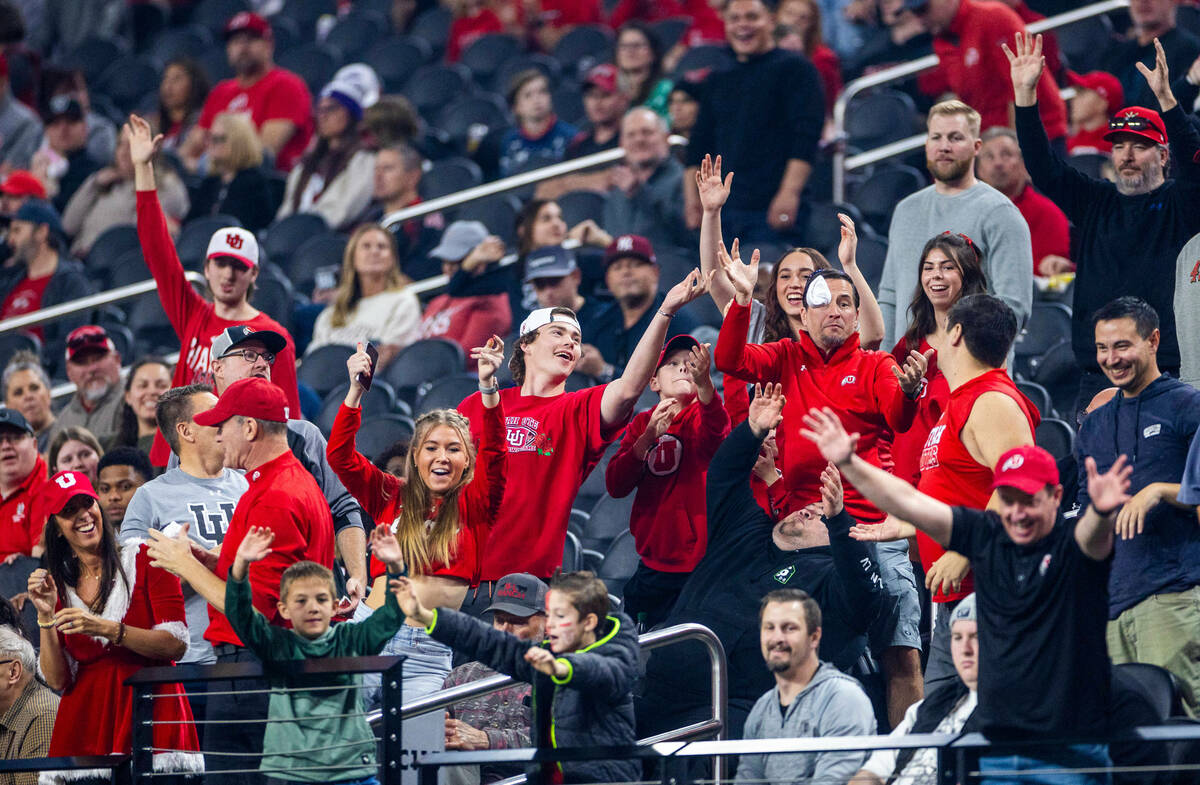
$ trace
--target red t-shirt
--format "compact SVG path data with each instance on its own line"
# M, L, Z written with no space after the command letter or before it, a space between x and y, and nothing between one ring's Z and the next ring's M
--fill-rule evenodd
M278 611L280 579L286 568L300 561L312 561L332 569L334 558L334 540L333 523L328 503L312 475L289 450L246 474L249 487L239 500L222 544L216 571L217 577L226 580L238 548L251 526L270 527L275 535L270 556L250 565L248 574L255 608L273 624L283 626L284 622ZM225 616L209 606L210 623L204 638L214 645L227 644L242 645Z
M692 17L692 23L680 39L680 44L686 47L705 45L722 45L726 43L725 29L723 20L716 10L712 8L707 0L688 0L684 3L686 10L685 15Z
M978 463L963 445L960 435L978 398L986 392L1000 392L1013 398L1023 410L1029 424L1031 436L1040 418L1035 405L1022 394L1004 369L994 369L972 379L951 392L945 411L929 434L921 454L918 491L952 506L961 506L983 510L991 497L992 468ZM918 531L917 538L921 561L927 574L933 564L946 550L922 532ZM968 574L963 581L959 592L947 595L939 591L932 596L935 603L961 599L973 591L973 574Z
M707 406L695 401L677 415L672 424L642 460L635 456L633 446L646 428L653 410L644 411L635 416L625 433L620 448L609 463L606 472L606 488L612 497L620 499L637 490L629 524L638 551L647 567L664 572L690 572L704 555L707 543L707 526L705 496L707 469L713 455L730 430L730 420L719 395L715 394Z
M637 20L648 22L655 22L669 18L689 16L688 3L677 0L620 0L612 10L609 19L609 24L615 31L628 21Z
M48 481L47 463L39 456L32 471L16 490L6 498L0 499L0 560L16 553L31 555L32 548L40 542L47 515L40 502L43 495L43 487Z
M603 23L600 0L538 0L533 5L537 8L531 15L525 2L515 3L519 25L528 29L535 20L547 26L556 28L584 24L598 24Z
M927 94L936 95L949 90L978 111L982 118L981 132L995 126L1011 126L1010 114L1013 92L1008 61L1000 46L1002 42L1012 46L1016 32L1025 32L1025 25L1014 11L1001 3L988 0L962 0L959 10L946 32L934 38L932 47L939 58L939 66L919 77L920 89ZM1047 68L1038 84L1037 97L1040 114L1050 140L1065 137L1067 132L1067 111L1051 73Z
M836 412L848 432L860 434L856 454L873 465L892 471L891 445L893 432L909 430L918 406L903 393L894 372L898 364L885 352L862 350L856 332L826 359L806 332L797 340L748 346L746 340L751 307L732 303L721 326L714 358L717 369L754 382L780 382L786 397L781 425L777 428L780 462L787 490L795 495L799 503L806 504L820 500L820 475L827 463L813 443L799 434L804 416L811 407L828 407ZM844 508L861 523L879 523L886 516L849 484L844 485Z
M228 79L218 83L210 92L204 104L198 123L199 127L209 130L216 116L224 112L249 113L256 129L260 129L267 120L291 120L296 126L295 132L276 157L276 169L285 172L289 171L308 145L314 129L311 95L304 81L294 73L278 67L274 67L250 86L243 86L235 79Z
M0 307L0 319L7 319L31 313L40 309L43 295L53 275L47 275L36 279L24 278L11 290ZM44 339L44 332L41 326L27 328L40 339Z
M544 579L550 577L561 565L570 510L579 487L599 461L607 445L617 437L626 422L605 425L600 414L604 385L552 396L523 395L518 386L499 391L506 423L508 481L500 511L487 543L481 579L490 582L512 572L527 572ZM470 419L474 438L481 440L484 410L479 393L474 393L459 404L458 410Z
M457 577L478 585L484 546L503 499L506 476L506 454L502 404L490 409L482 406L484 415L479 431L481 435L475 470L471 480L458 495L459 535L452 554L455 560L450 564L433 564L425 574ZM402 480L381 470L355 449L355 436L361 426L362 410L343 405L339 409L331 431L326 453L331 468L376 524L393 523L400 514ZM369 575L373 579L385 571L385 566L371 555Z
M482 346L492 335L507 336L511 328L512 316L508 294L501 294L460 297L443 294L432 299L426 306L414 340L435 337L442 337L456 342L467 352L476 347ZM468 359L468 368L473 370L477 364L474 360Z
M445 59L449 62L457 62L463 52L477 39L487 34L503 32L504 27L498 16L490 8L483 8L473 16L465 17L456 17L451 24Z
M1040 274L1041 261L1048 255L1056 255L1070 259L1070 251L1069 222L1062 210L1048 198L1036 191L1032 185L1028 184L1014 201L1029 227L1032 240L1032 251L1035 274Z
M936 351L929 362L923 387L917 402L917 413L909 430L895 434L892 448L893 474L916 487L918 481L920 456L929 433L943 413L950 394L948 383L937 365ZM909 357L903 336L892 350L892 355L900 365ZM932 348L923 338L917 351L924 353Z
M300 408L296 375L296 352L291 336L283 327L263 312L244 322L230 321L217 316L213 305L198 294L184 276L184 271L171 238L156 193L152 191L137 191L137 227L144 258L158 286L158 294L165 312L181 342L180 358L175 367L171 387L200 383L211 383L210 355L212 339L226 328L244 323L256 330L273 330L287 338L287 347L279 353L271 370L272 381L286 393L289 404L289 413L299 416ZM165 466L170 451L161 435L157 433L150 457L155 466Z
M1068 138L1067 146L1069 153L1111 153L1112 147L1112 142L1103 138L1108 132L1108 126L1106 123L1092 130L1080 130Z

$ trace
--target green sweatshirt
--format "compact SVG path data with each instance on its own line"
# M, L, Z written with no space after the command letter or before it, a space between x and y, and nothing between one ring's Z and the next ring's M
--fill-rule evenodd
M273 626L252 606L250 583L229 578L226 583L225 613L236 634L262 661L271 687L298 686L324 687L344 684L347 689L271 693L260 768L285 781L332 782L363 779L377 774L375 738L363 715L359 694L360 676L352 675L289 678L272 666L278 663L301 659L377 655L398 630L405 619L391 590L386 592L386 603L364 621L333 624L321 637L310 640L282 627Z

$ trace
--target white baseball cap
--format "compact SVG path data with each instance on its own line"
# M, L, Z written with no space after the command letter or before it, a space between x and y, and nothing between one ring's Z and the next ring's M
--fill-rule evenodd
M238 259L251 267L257 267L259 260L259 252L257 240L253 233L245 229L237 227L227 227L218 230L213 234L208 245L206 256L206 260L222 256L228 256Z
M562 323L573 327L582 334L579 322L573 317L561 312L566 309L548 307L533 310L520 325L519 335L523 336L537 330L541 327L551 323Z

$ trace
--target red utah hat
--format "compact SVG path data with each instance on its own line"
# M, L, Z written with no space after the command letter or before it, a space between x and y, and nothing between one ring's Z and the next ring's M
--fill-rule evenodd
M992 490L1002 487L1011 487L1028 494L1033 495L1048 485L1059 485L1060 477L1057 465L1052 455L1042 448L1032 445L1026 445L1011 449L1001 456L994 471Z
M47 195L45 187L39 179L27 170L14 170L7 175L0 186L0 193L12 196L25 196L45 200Z
M1093 91L1100 95L1107 102L1107 112L1111 115L1115 114L1124 101L1124 92L1119 80L1112 74L1102 71L1094 71L1082 74L1068 70L1067 79L1070 84L1079 88Z
M253 377L237 381L229 386L220 397L216 406L208 411L196 414L192 420L199 426L217 426L234 416L240 416L276 422L287 422L289 415L289 408L286 396L281 388L263 378Z
M699 341L689 334L679 334L669 339L665 344L655 367L655 373L659 370L667 359L668 355L682 349L689 350L694 347L699 346Z
M89 497L95 501L99 501L99 497L87 476L81 472L73 471L60 471L54 475L44 487L43 492L47 513L59 515L71 500L80 495Z
M237 33L246 33L262 39L271 40L273 33L272 28L266 19L258 14L247 11L242 11L231 17L226 23L224 30L224 38L227 40Z
M1102 137L1106 140L1112 140L1115 135L1121 133L1127 133L1139 136L1161 145L1168 145L1168 138L1163 121L1159 113L1153 110L1138 106L1131 106L1119 110L1109 123L1109 131Z

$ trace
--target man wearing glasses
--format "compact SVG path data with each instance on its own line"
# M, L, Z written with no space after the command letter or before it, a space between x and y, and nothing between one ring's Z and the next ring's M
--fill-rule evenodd
M1075 410L1080 413L1096 393L1112 384L1098 367L1091 315L1117 293L1142 299L1160 314L1160 342L1157 357L1161 370L1178 376L1181 362L1175 310L1176 266L1173 262L1185 243L1200 230L1200 183L1193 158L1200 146L1200 138L1171 90L1165 52L1156 40L1157 59L1154 70L1138 65L1162 111L1132 105L1118 111L1110 121L1105 139L1112 142L1111 160L1116 182L1091 178L1075 169L1051 149L1037 111L1036 86L1043 70L1042 39L1017 33L1012 49L1005 43L1014 88L1016 128L1020 146L1035 186L1063 210L1074 226L1072 234L1076 266L1071 344L1081 372ZM1182 165L1179 179L1166 178L1171 159Z

